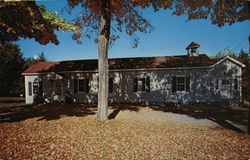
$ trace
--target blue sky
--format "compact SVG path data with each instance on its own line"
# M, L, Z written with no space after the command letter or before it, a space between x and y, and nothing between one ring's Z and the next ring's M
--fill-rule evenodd
M227 47L232 48L234 52L238 53L240 49L248 50L249 46L248 41L248 37L250 34L250 21L240 22L242 23L236 23L231 26L227 25L221 28L211 24L210 20L195 20L186 22L187 18L186 16L173 16L167 11L154 12L150 9L143 10L145 18L149 19L154 28L153 32L149 34L137 34L140 38L140 45L136 48L132 48L131 42L131 38L125 34L121 34L120 38L114 42L114 45L109 49L109 58L124 57L137 57L160 56L182 55L186 54L186 46L193 41L201 45L200 52L211 56L215 55L217 51L222 50ZM92 39L83 39L83 44L78 44L70 38L72 34L59 31L56 33L60 42L60 45L49 44L45 45L41 45L32 39L21 39L18 43L25 57L32 57L43 52L49 61L56 61L80 59L93 59L97 58L97 46ZM49 10L58 12L60 16L66 18L69 22L73 17L65 13L61 13L61 9L66 6L65 1L56 0L58 1L50 1L38 2L38 4L44 4Z

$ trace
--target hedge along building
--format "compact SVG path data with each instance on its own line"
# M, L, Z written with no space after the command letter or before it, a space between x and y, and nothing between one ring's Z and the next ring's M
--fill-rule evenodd
M186 104L190 102L209 102L232 101L240 104L242 97L241 79L242 73L242 68L246 66L238 61L228 56L217 59L212 59L205 55L198 52L199 45L193 42L186 48L188 55L175 56L153 57L129 58L123 58L109 59L109 101L112 103L143 103L162 104L172 102ZM96 103L98 94L98 60L76 60L74 61L48 62L41 62L34 64L22 73L25 77L25 87L26 103L33 103L39 88L41 88L42 95L46 102L64 102L66 94L70 95L73 101L77 103Z

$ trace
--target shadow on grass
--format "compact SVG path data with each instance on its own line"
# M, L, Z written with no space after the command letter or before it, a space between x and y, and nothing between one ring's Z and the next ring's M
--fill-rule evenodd
M218 124L224 128L232 130L241 133L245 132L244 131L233 124L237 124L247 126L248 120L248 112L246 109L242 108L233 108L226 106L217 105L197 104L198 105L182 106L176 106L168 105L164 107L155 106L151 106L150 108L157 111L170 112L179 114L183 114L194 118L197 119L208 119Z
M139 106L134 105L122 104L118 104L116 105L112 105L108 108L113 109L114 109L112 113L109 114L108 119L115 119L115 117L120 113L118 112L126 110L138 112L139 110Z
M25 101L25 99L21 97L0 97L0 103L24 103Z
M90 105L92 104L46 104L30 105L24 104L20 105L12 104L14 105L9 104L6 106L0 106L0 123L7 122L17 122L31 118L39 118L39 120L54 120L59 119L63 116L74 116L81 117L96 114L97 108L96 104ZM227 129L233 130L241 133L245 132L233 124L237 124L247 126L248 120L248 110L241 108L231 108L226 106L216 105L212 105L200 104L198 105L182 106L166 105L165 107L159 106L150 106L150 108L157 111L177 113L178 114L182 114L198 119L208 119L214 122ZM113 110L109 115L108 118L113 120L118 115L120 111L128 110L130 111L139 112L141 105L123 104L113 104L108 107Z
M36 105L24 105L16 106L0 107L0 123L7 122L17 122L31 118L35 118L37 117L41 118L38 120L53 120L60 119L61 116L76 116L80 117L95 114L96 109L96 105L92 105L74 104L40 104Z

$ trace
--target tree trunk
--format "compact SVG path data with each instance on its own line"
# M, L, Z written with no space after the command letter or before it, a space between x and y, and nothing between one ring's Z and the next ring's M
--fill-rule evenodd
M108 69L108 48L109 44L110 28L110 17L111 19L109 8L109 2L108 0L106 1L101 1L101 7L100 26L100 30L98 42L98 62L99 80L98 99L98 108L97 119L101 121L109 119L108 118L108 76L109 78Z
M250 136L250 106L248 106L248 133Z

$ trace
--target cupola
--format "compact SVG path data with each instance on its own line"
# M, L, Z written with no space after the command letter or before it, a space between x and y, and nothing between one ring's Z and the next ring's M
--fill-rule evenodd
M200 45L194 42L192 42L186 47L187 53L189 56L198 56L199 54L198 47L199 49Z

